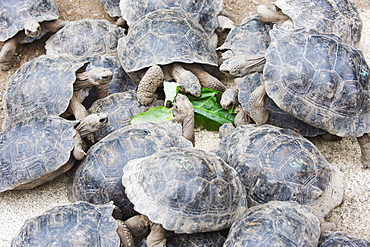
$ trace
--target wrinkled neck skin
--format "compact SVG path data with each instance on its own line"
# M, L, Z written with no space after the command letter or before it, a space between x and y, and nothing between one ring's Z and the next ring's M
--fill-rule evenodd
M191 141L194 146L195 139L194 128L194 116L186 116L181 119L183 128L182 130L182 134L187 140Z

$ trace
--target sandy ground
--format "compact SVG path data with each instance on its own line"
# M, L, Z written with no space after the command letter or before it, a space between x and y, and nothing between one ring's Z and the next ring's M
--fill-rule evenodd
M360 159L360 152L357 142L354 138L345 138L340 142L326 142L320 139L313 140L329 162L340 169L344 174L347 187L343 204L333 210L327 219L336 223L338 229L370 241L370 169L366 170L362 169ZM55 206L69 203L67 199L67 190L66 185L69 178L68 173L55 180L28 191L12 191L0 193L0 246L8 246L26 219L38 215ZM60 10L61 18L67 20L76 20L87 18L106 19L113 22L114 20L105 13L98 0L57 0ZM15 67L7 72L0 72L0 103L2 99L1 95L5 91L7 78L23 63L45 53L43 46L46 38L32 44L22 46L18 48ZM224 12L237 24L248 15L255 13L256 7L263 0L224 0ZM355 3L361 15L364 25L361 47L368 61L370 61L370 3L366 0L356 0ZM218 133L198 129L196 135L196 146L205 150L212 150L217 148L218 142ZM3 114L1 108L0 115L0 123L2 122Z

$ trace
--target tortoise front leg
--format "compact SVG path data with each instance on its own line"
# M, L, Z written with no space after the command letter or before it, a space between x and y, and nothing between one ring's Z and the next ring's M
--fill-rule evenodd
M87 155L83 149L83 141L81 137L81 136L78 131L76 131L76 135L74 137L74 148L72 152L73 157L77 160L81 160L87 156L85 155Z
M23 39L27 37L26 36L23 32L18 32L15 36L11 38L6 41L5 42L0 52L0 69L4 71L8 71L11 68L13 57L15 53L17 48L17 44Z
M229 88L225 90L221 97L220 103L223 109L228 110L233 106L237 106L240 104L238 98L239 88L238 90L238 85Z
M361 160L364 167L365 168L369 168L370 166L370 137L368 133L365 133L363 136L359 137L357 137L357 140L360 146L361 154Z
M154 98L154 94L158 87L163 84L164 78L164 74L160 66L156 65L154 65L147 70L142 78L139 83L137 90L137 98L140 104L145 105L149 105L153 102Z
M250 111L250 117L254 120L257 125L258 126L259 126L267 122L269 115L269 113L265 107L265 105L266 93L264 85L262 85L258 87L251 93L248 103Z
M184 69L185 68L193 73L198 79L202 87L208 88L219 91L223 92L227 89L226 88L223 83L218 80L218 79L207 72L202 68L201 69L201 65L197 64L191 64L187 65L184 65Z

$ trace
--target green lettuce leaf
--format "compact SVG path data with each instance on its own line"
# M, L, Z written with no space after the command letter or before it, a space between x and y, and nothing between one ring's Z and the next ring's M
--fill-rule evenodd
M172 108L168 108L164 106L161 106L157 107L153 107L149 109L145 112L138 114L134 117L132 119L129 124L135 124L143 122L159 123L165 121L169 121L173 119Z

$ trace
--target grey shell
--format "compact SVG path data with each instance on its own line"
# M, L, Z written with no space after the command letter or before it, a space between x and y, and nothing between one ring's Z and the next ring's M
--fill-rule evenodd
M18 234L12 241L11 247L24 246L32 246L36 247L41 246L101 246L120 247L120 239L116 231L118 225L116 221L112 216L114 206L111 202L103 205L94 205L84 202L78 202L69 205L57 206L49 210L38 216L26 220L25 224L23 225Z
M270 42L270 38L268 33L272 27L272 23L265 23L260 21L257 16L252 16L246 18L238 25L231 29L226 38L225 42L221 46L216 49L219 51L225 51L230 50L236 55L242 54L248 56L259 54L263 54L267 48Z
M139 1L131 0L122 0L119 5L120 5L122 17L127 21L128 26L131 26L139 19L144 15L159 9L169 9L181 12L186 12L205 29L206 33L210 36L212 35L214 31L218 26L218 22L217 18L219 14L223 8L223 0L196 0L198 1L188 0L179 1L177 0L143 0Z
M5 115L4 124L4 128L15 122L31 117L50 115L61 115L67 109L73 94L73 85L76 79L76 71L82 67L88 61L77 61L64 57L43 55L23 64L9 79L7 88L4 97L4 111Z
M318 247L336 247L340 246L361 247L368 247L370 246L370 242L365 240L366 239L361 239L350 235L344 232L340 231L332 232L334 231L325 231L325 232L321 234L319 241Z
M185 13L162 9L152 12L144 16L132 25L128 34L120 39L118 43L118 56L122 66L127 73L131 76L135 76L133 72L156 65L167 65L175 62L184 63L198 63L213 66L217 66L217 55L214 49L210 45L210 40L200 25ZM133 80L139 81L138 77Z
M149 106L143 106L138 103L136 92L131 90L121 93L115 93L110 95L106 97L95 101L92 105L88 110L89 114L99 113L103 113L107 115L109 120L108 124L99 131L94 132L94 140L97 141L101 140L101 139L114 131L126 126L130 125L132 118L138 114L147 111L150 107L155 106L163 105L163 101L156 102Z
M358 45L361 37L362 23L360 16L353 3L349 0L317 0L313 1L309 0L302 0L298 1L294 0L278 0L274 3L282 12L291 18L295 29L306 28L313 29L321 33L334 34L342 38L348 44L356 46Z
M20 31L24 29L25 22L29 20L34 20L38 22L49 21L53 20L58 19L59 16L58 7L55 1L49 0L2 0L0 3L0 41L5 41L12 37Z
M317 246L320 233L320 222L307 206L300 205L295 202L289 202L271 201L271 202L249 208L231 227L225 242L224 247L260 246L269 246L273 247L284 246Z
M370 118L369 85L369 68L361 51L342 42L335 35L323 35L311 30L299 30L287 32L282 29L269 31L272 41L266 52L266 64L263 70L267 94L281 109L302 121L335 135L343 137L348 136L354 136L358 137L370 131Z
M113 24L106 20L102 19L100 20L87 18L81 20L70 22L48 39L45 46L46 50L46 54L52 54L76 57L83 57L97 55L116 54L117 50L117 45L118 39L124 36L123 29Z
M234 169L219 157L213 153L193 148L168 148L160 151L150 156L128 162L124 168L122 182L126 189L127 196L134 205L137 212L147 216L152 222L160 224L166 229L178 233L195 233L213 231L229 228L234 221L242 214L247 207L246 192Z
M120 17L121 15L121 10L119 4L120 4L120 0L100 0L100 2L102 5L105 11L110 16L114 18L115 17Z
M271 98L267 97L265 103L265 107L269 113L269 117L266 123L279 127L292 129L297 132L304 136L309 137L313 137L327 133L325 131L305 123L285 112L280 109ZM238 85L238 89L239 91L238 95L238 99L244 111L250 112L249 103L251 94L258 86L262 85L263 79L263 75L257 72L252 74L244 76Z
M223 245L225 241L225 237L224 237L218 232L207 232L205 233L183 234L174 234L166 237L167 241L166 242L166 247L223 247ZM137 247L148 247L145 239L140 242L140 243L135 246Z
M192 143L181 136L181 125L168 122L163 125L148 123L143 123L127 126L113 132L95 144L89 149L86 157L82 163L76 171L72 180L69 198L73 201L77 201L81 200L96 204L106 203L112 200L120 208L125 219L137 214L133 209L133 206L127 198L121 180L123 172L122 170L128 161L134 159L148 156L165 148L176 146L183 147L191 147Z
M41 118L31 118L17 123L10 126L1 133L0 154L1 163L0 176L0 192L13 189L23 189L22 186L31 188L56 177L55 172L59 176L64 170L68 170L73 164L72 159L69 165L71 153L74 147L74 142L73 138L76 134L75 126L76 122L69 121L58 117L45 117Z
M265 124L259 127L251 124L238 126L231 134L223 138L216 153L226 161L231 166L235 168L247 190L248 197L252 204L260 204L275 200L282 201L296 201L301 204L308 205L315 209L319 215L325 216L343 201L344 186L343 174L336 168L328 163L317 148L310 142L299 134L292 130L279 128L274 126Z

